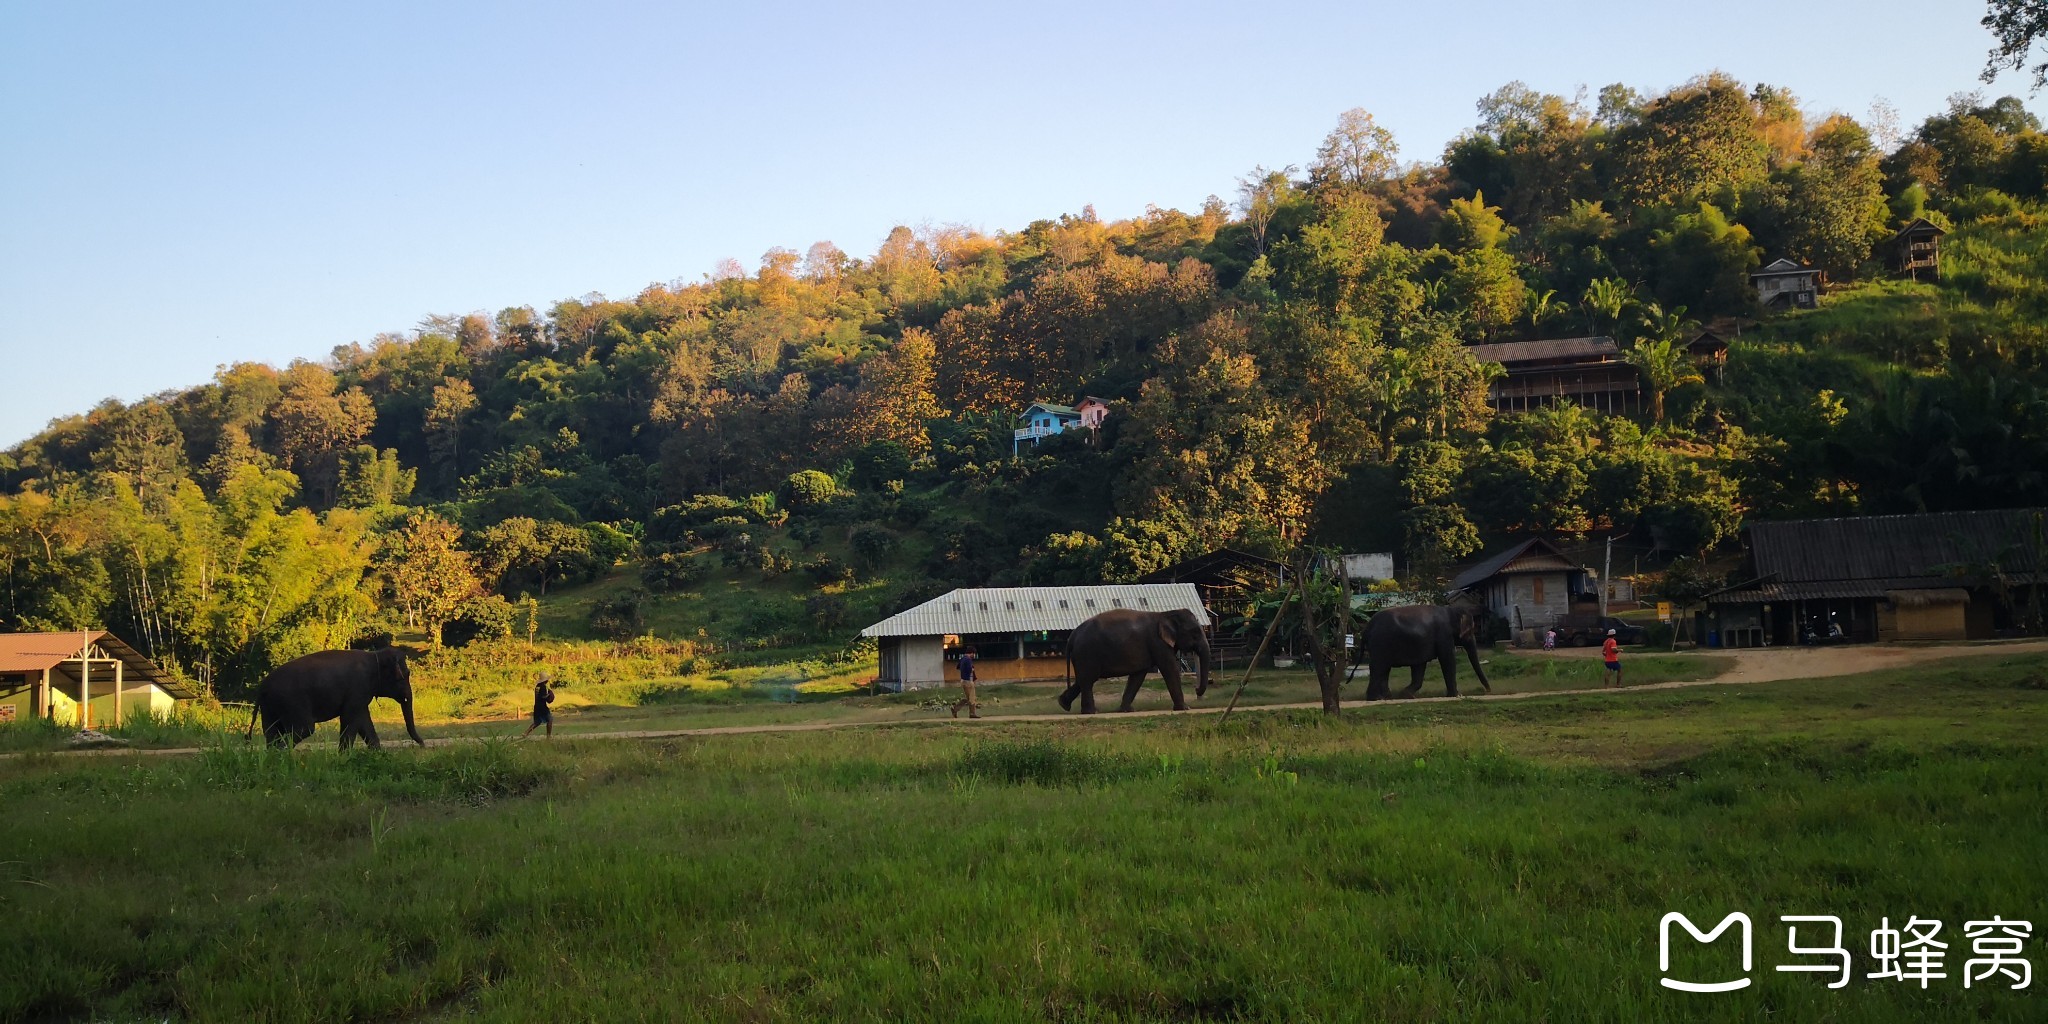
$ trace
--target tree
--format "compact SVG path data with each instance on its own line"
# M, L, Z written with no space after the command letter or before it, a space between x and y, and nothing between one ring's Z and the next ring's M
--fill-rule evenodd
M1380 181L1390 176L1396 168L1399 149L1391 131L1377 124L1373 116L1362 108L1353 108L1341 113L1337 125L1318 148L1316 161L1310 170L1316 183L1343 187L1360 188Z
M1296 169L1292 164L1277 170L1273 170L1260 166L1238 181L1238 209L1252 237L1255 256L1263 257L1267 251L1269 226L1280 208L1293 194L1293 185L1290 176Z
M1996 44L1991 51L1982 78L1990 83L2001 70L2023 70L2036 43L2048 36L2048 0L1990 0L1988 12L1981 23L1996 36ZM2048 82L2048 59L2032 67L2034 89L2038 90Z
M889 352L873 358L861 368L861 384L856 394L854 427L863 440L895 442L914 458L922 455L930 448L926 422L942 414L935 392L936 349L931 335L922 329L910 328Z
M1498 247L1515 233L1500 216L1500 207L1486 207L1484 192L1476 192L1472 199L1456 199L1451 202L1438 226L1437 235L1440 244L1455 252Z
M1639 370L1651 394L1653 422L1662 424L1665 413L1664 399L1667 392L1678 386L1703 380L1686 349L1673 341L1662 339L1637 341L1627 354L1626 359Z
M349 508L373 508L401 504L410 496L416 483L417 471L403 467L394 448L379 450L369 445L358 445L342 456L337 501L337 506Z
M1618 186L1622 197L1636 206L1680 205L1708 200L1727 190L1761 180L1768 172L1768 147L1757 133L1758 111L1739 83L1718 72L1688 83L1649 103L1638 119L1616 131L1614 149L1622 155Z
M1617 278L1601 278L1593 281L1588 285L1582 297L1587 316L1596 328L1604 324L1607 328L1609 336L1617 336L1624 316L1634 302L1633 288L1627 282Z
M443 625L454 619L465 601L481 592L472 556L460 547L461 528L430 512L420 511L409 514L403 527L388 539L385 551L385 569L395 601L405 613L409 623L426 629L432 646L441 647Z
M464 421L480 404L468 379L450 377L434 388L424 419L430 457L440 468L445 483L451 483L460 476L460 440Z
M372 402L359 386L340 392L334 375L323 367L300 361L283 374L281 396L271 413L283 457L303 482L309 504L323 508L333 503L338 485L339 455L367 437L377 417Z

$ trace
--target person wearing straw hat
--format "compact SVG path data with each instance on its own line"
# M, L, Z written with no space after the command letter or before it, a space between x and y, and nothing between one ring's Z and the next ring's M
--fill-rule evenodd
M532 714L532 722L519 739L525 739L536 728L545 726L545 738L552 739L552 714L549 706L555 700L555 694L551 685L551 674L544 672L539 677L534 688L534 700Z

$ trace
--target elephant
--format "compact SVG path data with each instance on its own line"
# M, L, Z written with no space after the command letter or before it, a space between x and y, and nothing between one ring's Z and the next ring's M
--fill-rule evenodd
M1365 699L1377 700L1389 698L1389 671L1398 665L1411 668L1411 683L1399 696L1412 698L1421 690L1426 666L1433 660L1440 665L1448 696L1457 697L1456 650L1462 646L1483 689L1490 694L1490 684L1477 656L1476 617L1472 609L1460 606L1415 605L1388 608L1375 614L1364 631L1363 644L1369 663L1369 682Z
M1199 615L1187 609L1159 612L1119 609L1102 612L1080 624L1069 635L1066 657L1072 680L1058 699L1062 710L1070 710L1078 695L1084 715L1097 712L1093 686L1103 677L1122 675L1128 677L1119 711L1129 712L1148 672L1157 670L1164 679L1175 710L1188 710L1181 684L1180 651L1192 651L1198 660L1197 698L1205 693L1210 681L1211 653Z
M302 656L274 669L258 684L247 737L251 737L260 714L267 743L273 746L294 746L314 732L317 723L338 718L341 722L340 748L347 751L359 737L372 749L381 745L369 714L369 703L378 696L395 700L402 710L406 731L415 744L425 746L415 726L409 667L403 652L394 647L375 650L330 650Z

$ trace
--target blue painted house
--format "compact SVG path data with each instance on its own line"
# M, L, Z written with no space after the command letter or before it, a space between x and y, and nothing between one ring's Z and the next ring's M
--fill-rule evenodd
M1076 407L1043 402L1032 403L1019 417L1020 425L1013 430L1013 455L1021 454L1022 445L1027 441L1035 445L1044 438L1062 433L1073 427L1084 427L1090 430L1099 429L1108 412L1108 405L1105 400L1091 396L1083 399Z

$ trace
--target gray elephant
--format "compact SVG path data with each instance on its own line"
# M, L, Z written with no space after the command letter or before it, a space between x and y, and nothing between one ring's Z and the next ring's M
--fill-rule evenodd
M1365 699L1378 700L1390 697L1388 679L1391 669L1400 665L1411 668L1411 683L1399 696L1412 698L1421 690L1426 666L1433 661L1440 665L1448 696L1457 697L1456 654L1459 647L1464 649L1484 691L1490 692L1490 684L1477 656L1477 626L1475 613L1468 607L1419 605L1388 608L1375 614L1364 631L1362 644L1369 662L1369 681Z
M1129 712L1148 672L1157 671L1163 677L1175 710L1188 710L1181 684L1180 652L1193 651L1198 663L1196 697L1202 696L1209 685L1211 654L1200 617L1187 609L1159 612L1118 609L1101 613L1076 626L1067 642L1067 658L1072 680L1058 700L1062 709L1071 710L1075 697L1080 697L1084 715L1097 712L1093 687L1103 677L1125 676L1127 680L1120 711Z
M252 736L259 715L267 743L273 746L294 746L313 733L318 722L341 719L340 748L346 750L360 737L372 749L381 745L369 714L370 701L380 697L396 700L403 714L406 732L417 745L425 746L415 727L409 667L403 652L393 647L372 651L346 650L317 652L292 660L269 673L257 687L248 735Z

